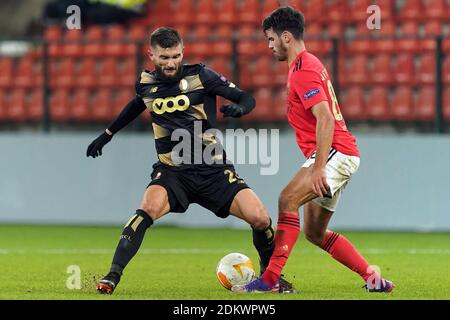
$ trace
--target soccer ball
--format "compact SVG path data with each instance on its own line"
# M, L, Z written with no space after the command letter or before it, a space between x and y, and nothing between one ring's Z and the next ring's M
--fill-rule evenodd
M247 284L252 281L255 275L255 270L252 262L250 258L243 254L239 253L230 253L222 258L219 262L216 271L217 277L222 286L230 291L233 285L243 285Z

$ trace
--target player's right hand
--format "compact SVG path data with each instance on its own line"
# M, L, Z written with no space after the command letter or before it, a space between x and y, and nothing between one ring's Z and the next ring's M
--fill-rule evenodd
M112 138L112 136L105 132L104 132L98 137L88 146L86 154L87 157L91 156L91 157L95 158L98 156L102 155L102 149Z

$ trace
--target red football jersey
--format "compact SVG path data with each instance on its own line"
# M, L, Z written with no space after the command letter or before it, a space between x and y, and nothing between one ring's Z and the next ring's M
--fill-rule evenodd
M335 119L334 134L332 147L344 154L352 156L359 156L359 153L354 136L348 131L330 80L327 70L317 57L304 50L297 57L290 66L287 85L288 89L287 109L287 113L289 124L295 129L297 142L305 157L309 158L312 153L316 150L316 119L312 112L311 108L315 105L322 101L327 101L330 109Z

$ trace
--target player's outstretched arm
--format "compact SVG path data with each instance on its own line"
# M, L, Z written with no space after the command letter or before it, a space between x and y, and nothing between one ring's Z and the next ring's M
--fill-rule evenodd
M241 90L240 95L240 96L236 104L230 104L221 106L220 111L223 113L224 117L233 117L238 118L251 112L255 106L256 103L254 98L249 94Z
M98 156L102 155L102 150L105 145L110 142L114 134L119 131L131 122L143 112L147 108L141 98L136 97L126 105L119 115L103 133L99 136L88 146L86 154L87 157L91 156L91 157L95 158Z

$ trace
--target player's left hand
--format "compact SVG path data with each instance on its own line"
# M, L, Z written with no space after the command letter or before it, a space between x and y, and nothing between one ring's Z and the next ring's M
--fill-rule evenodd
M326 179L326 172L325 168L319 168L313 167L311 175L312 188L314 193L321 197L328 194L330 189Z
M224 117L232 117L237 118L241 117L244 113L243 108L237 105L223 105L220 109L221 112L223 113Z

